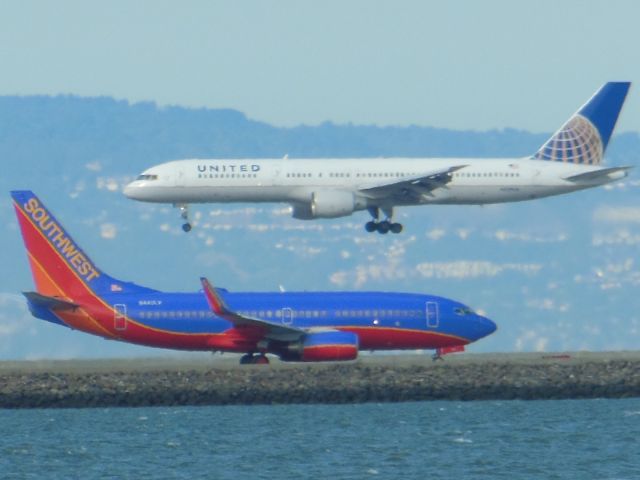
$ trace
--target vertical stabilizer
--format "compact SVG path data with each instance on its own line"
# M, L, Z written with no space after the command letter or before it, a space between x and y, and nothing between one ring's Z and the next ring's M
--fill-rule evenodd
M145 289L132 284L119 281L102 272L74 240L35 194L30 191L11 191L15 210L22 234L37 292L43 295L68 298L97 294L99 296L106 293L130 291L134 288Z
M587 103L577 111L536 153L533 158L537 159L591 165L599 165L602 160L630 86L630 82L608 82L599 89Z

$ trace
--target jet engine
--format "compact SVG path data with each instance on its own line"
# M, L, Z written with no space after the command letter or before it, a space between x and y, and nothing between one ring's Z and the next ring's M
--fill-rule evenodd
M282 360L287 361L320 362L325 361L345 361L357 359L359 344L357 335L351 332L333 331L312 332L305 336L300 343L293 345L289 345L286 352L279 352Z
M312 193L310 203L303 203L295 204L293 208L293 218L306 220L318 218L336 218L350 215L357 209L365 207L360 203L352 191L341 190L320 190Z

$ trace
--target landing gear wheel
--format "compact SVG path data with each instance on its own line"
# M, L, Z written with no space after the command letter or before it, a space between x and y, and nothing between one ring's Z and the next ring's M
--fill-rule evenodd
M377 226L377 231L381 234L387 234L389 231L391 227L391 223L387 220L380 222Z
M180 217L186 222L182 225L182 229L185 233L191 231L192 227L189 221L189 217L188 206L187 204L174 204L175 207L179 208L180 212Z
M399 223L393 223L392 225L391 223L390 231L395 234L397 234L401 233L403 229L403 225Z
M269 363L269 359L263 354L259 355L258 355L253 358L253 364L260 365L268 365Z
M374 221L370 221L365 224L365 230L370 233L375 232L377 229L377 223Z
M240 359L240 363L241 365L252 364L254 363L254 356L251 354L244 354Z
M249 353L244 355L240 359L240 365L269 365L269 359L264 354L254 355Z
M400 223L395 223L392 221L393 215L393 207L379 207L375 206L373 207L368 207L369 212L373 218L365 224L365 230L370 233L376 231L381 234L386 234L389 232L396 234L403 232L403 225ZM381 209L385 216L383 221L379 221Z

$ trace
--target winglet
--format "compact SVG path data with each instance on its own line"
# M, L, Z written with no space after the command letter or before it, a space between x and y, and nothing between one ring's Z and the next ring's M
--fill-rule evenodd
M205 277L201 277L200 279L203 289L206 298L211 309L215 314L221 316L230 313L230 311L224 301L216 290Z

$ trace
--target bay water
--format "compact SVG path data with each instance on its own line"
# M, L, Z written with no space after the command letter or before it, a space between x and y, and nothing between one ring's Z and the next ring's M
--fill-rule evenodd
M466 479L554 479L640 479L640 399L604 400L429 402L376 404L331 405L218 406L210 407L0 410L0 479L116 479L129 478L222 479L327 478L346 479L379 478L424 479L439 478Z

